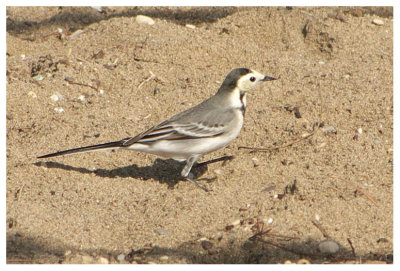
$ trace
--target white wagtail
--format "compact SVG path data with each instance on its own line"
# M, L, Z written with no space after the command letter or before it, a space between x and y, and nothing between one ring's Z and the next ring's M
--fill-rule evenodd
M276 80L276 78L266 76L256 71L245 68L237 68L230 72L215 95L195 106L186 110L133 137L123 139L118 141L71 149L49 154L37 158L44 158L82 152L86 152L102 150L125 149L141 151L180 161L186 161L186 164L181 172L181 176L203 189L208 191L205 187L196 182L190 172L193 165L201 156L226 146L237 137L242 127L246 108L246 94L262 81Z

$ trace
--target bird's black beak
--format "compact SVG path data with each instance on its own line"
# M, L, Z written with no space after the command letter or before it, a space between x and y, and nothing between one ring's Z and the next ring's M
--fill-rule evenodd
M279 79L277 78L272 77L266 76L262 79L260 80L263 81L269 81L275 80Z

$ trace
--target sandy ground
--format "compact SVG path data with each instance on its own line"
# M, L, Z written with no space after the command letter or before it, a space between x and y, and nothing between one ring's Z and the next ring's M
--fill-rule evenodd
M104 8L101 13L92 8L26 7L7 7L7 38L7 263L282 263L286 261L320 263L393 263L393 21L391 8L302 8L298 7L250 8ZM178 178L182 164L143 153L123 151L80 154L39 161L36 156L65 149L117 140L134 135L174 114L194 105L214 94L225 76L235 67L247 67L281 79L261 85L249 96L244 128L237 139L226 148L205 156L202 162L228 155L235 159L205 164L194 169L201 183L213 191L208 193ZM135 19L139 13L153 18L155 25L138 24ZM267 148L263 151L252 152L239 146ZM326 244L331 247L331 254L322 248Z

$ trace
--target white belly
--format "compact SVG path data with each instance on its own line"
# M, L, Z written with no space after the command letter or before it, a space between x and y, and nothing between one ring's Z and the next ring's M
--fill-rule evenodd
M239 123L236 127L229 132L219 136L213 137L202 138L181 140L160 140L154 143L150 144L144 144L136 143L128 148L132 150L141 151L153 154L160 156L177 160L185 160L194 155L201 155L217 150L226 146L238 136L242 127L243 123L243 117L242 113L238 111L237 116Z

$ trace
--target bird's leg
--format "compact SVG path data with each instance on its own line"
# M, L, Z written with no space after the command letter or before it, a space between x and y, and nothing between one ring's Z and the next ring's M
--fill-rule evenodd
M187 159L186 164L181 172L181 176L185 179L189 181L207 192L209 192L209 190L205 187L194 180L193 174L190 173L192 167L199 157L197 156L192 156Z

